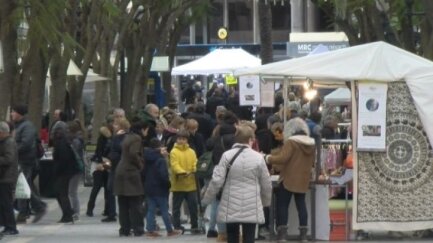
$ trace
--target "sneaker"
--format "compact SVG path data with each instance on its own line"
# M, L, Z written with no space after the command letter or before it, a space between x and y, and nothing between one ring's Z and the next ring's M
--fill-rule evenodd
M270 232L268 228L264 227L260 227L262 228L259 228L259 235L264 237L268 237L270 236Z
M89 211L87 211L86 214L88 217L93 217L94 216L93 212Z
M202 230L198 228L192 228L191 230L191 234L195 235L200 234L202 234Z
M138 231L134 231L134 236L137 237L143 236L145 234L144 230L140 230Z
M148 237L155 238L163 236L162 235L155 231L151 231L153 232L147 232L145 235Z
M37 212L35 212L35 215L33 219L32 223L36 223L41 220L44 215L45 217L46 211L47 213L46 207Z
M105 218L104 218L100 221L103 222L116 222L117 221L115 217L107 217Z
M215 230L208 230L207 234L207 238L217 238L218 236L218 232Z
M167 237L172 237L182 235L182 231L177 230L173 230L169 232L167 232Z
M26 224L26 219L27 221L28 216L22 214L18 214L16 218L16 223L19 224Z
M3 235L18 235L19 233L19 231L15 229L5 229L0 233Z
M62 218L62 219L57 222L59 223L72 223L73 225L74 221L74 220L71 216L70 218Z
M131 231L128 229L119 229L119 237L127 237L131 235Z
M182 232L183 235L185 231L185 227L181 226L177 227L174 227L174 229Z
M80 219L78 214L74 214L72 217L74 221L79 221Z

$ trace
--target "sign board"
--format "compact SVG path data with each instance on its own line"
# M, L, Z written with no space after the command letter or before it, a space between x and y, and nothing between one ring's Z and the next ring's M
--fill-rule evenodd
M226 85L234 85L238 83L237 79L232 75L226 75L225 77L225 81Z
M239 78L239 103L241 106L260 105L260 80L259 76L242 76L240 77Z
M152 63L150 71L154 71L159 72L169 71L170 70L169 65L169 57L167 56L156 56L152 58Z
M263 107L274 107L275 105L275 83L272 81L264 81L266 82L261 82L260 99L261 97L260 106Z
M349 43L346 41L342 41L338 42L288 42L287 45L287 55L291 57L299 57L308 55L311 52L320 44L324 45L325 46L331 51L344 48L349 47Z
M378 83L368 82L368 83L359 83L359 93L358 128L358 151L386 151L386 117L387 95L387 89L388 87L386 83Z

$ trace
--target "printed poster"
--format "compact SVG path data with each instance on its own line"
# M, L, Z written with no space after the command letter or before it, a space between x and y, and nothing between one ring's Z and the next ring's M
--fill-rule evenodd
M261 82L261 95L260 93L261 102L260 106L263 107L274 107L275 101L274 94L275 96L275 86L274 82L270 81L264 81L266 82Z
M386 116L387 84L379 83L359 83L359 94L358 127L358 151L386 151Z
M241 76L239 79L239 102L241 106L260 105L260 80L259 76Z

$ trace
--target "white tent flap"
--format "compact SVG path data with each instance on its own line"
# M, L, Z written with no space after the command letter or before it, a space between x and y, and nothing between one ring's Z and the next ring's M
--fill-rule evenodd
M351 93L350 89L346 88L338 88L324 97L324 99L325 103L329 104L338 105L347 105L351 103Z
M172 69L171 75L199 75L222 74L231 74L237 69L251 67L255 67L261 65L261 59L258 58L250 54L242 49L216 49L208 54L196 60L190 62L186 64L178 66Z

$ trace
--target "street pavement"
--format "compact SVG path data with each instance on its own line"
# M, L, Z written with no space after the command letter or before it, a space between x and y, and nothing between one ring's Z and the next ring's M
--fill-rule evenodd
M18 225L19 235L15 236L5 236L0 242L17 243L57 243L84 242L95 243L134 242L192 242L196 243L203 242L216 242L215 238L207 240L206 235L191 235L187 232L183 235L175 237L162 237L155 239L149 238L145 236L139 237L129 236L131 237L119 237L118 232L119 226L118 222L110 223L101 223L103 207L103 191L101 190L98 196L95 210L94 211L94 217L87 217L85 214L87 207L87 201L90 194L90 188L80 187L79 192L81 211L80 220L72 224L61 224L57 223L61 217L61 211L55 199L44 199L48 204L48 209L47 213L39 222L34 224L30 223L32 218L29 219L27 224L22 224ZM162 220L158 216L158 225L163 226ZM163 230L159 231L163 236L167 233Z
M29 219L27 224L18 225L19 235L15 236L5 236L0 242L17 243L66 243L79 242L100 243L131 242L189 242L193 243L216 242L216 239L207 239L205 235L191 235L187 232L183 235L175 237L170 237L150 238L145 236L139 237L129 236L131 237L118 237L118 230L119 227L118 222L110 223L101 223L103 207L103 190L99 193L94 213L95 217L88 217L85 215L87 202L90 192L90 188L80 187L79 192L81 208L80 220L72 224L60 224L56 222L61 218L61 211L55 199L44 199L48 204L48 209L47 213L38 223L34 224L30 223L32 218ZM375 241L367 241L370 242L378 242L382 243L398 241L403 242L413 242L414 239L399 237L391 239L385 235L380 235L374 238ZM157 219L159 225L163 226L162 220L159 216ZM163 230L159 232L164 235L167 233ZM432 242L430 238L429 240L421 240L425 242ZM271 241L259 241L265 243Z

